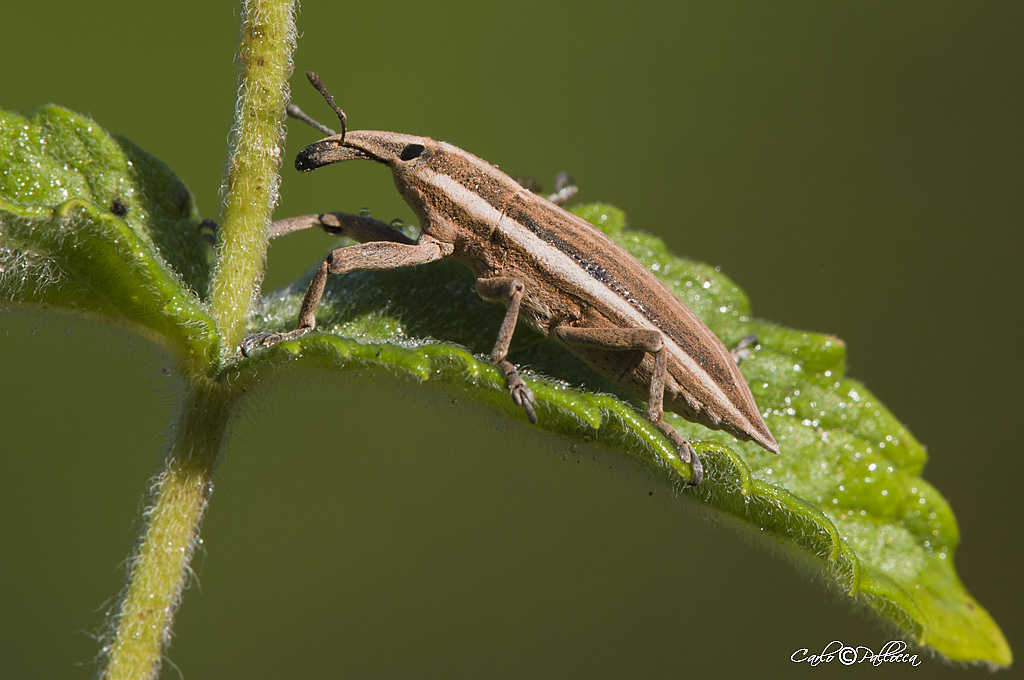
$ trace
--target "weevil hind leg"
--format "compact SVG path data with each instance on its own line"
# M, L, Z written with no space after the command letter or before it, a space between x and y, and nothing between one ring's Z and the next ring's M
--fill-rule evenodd
M559 206L563 206L575 196L578 192L578 188L569 174L563 171L558 173L555 180L555 192L547 197L547 200Z
M662 347L651 354L655 357L655 365L653 369L647 408L645 415L655 426L673 442L682 461L691 465L692 472L691 485L695 486L701 483L703 479L703 467L698 456L688 439L679 434L671 425L664 420L664 393L667 370L667 354ZM658 342L662 341L659 335Z
M578 188L575 184L571 176L566 172L562 171L557 174L555 178L555 192L544 196L547 200L559 206L563 206L578 193ZM519 185L533 193L538 195L542 195L542 190L539 184L534 178L525 176L513 176L513 178Z
M515 366L506 358L513 333L518 319L521 302L525 292L524 283L512 277L495 277L486 279L478 279L476 283L477 292L482 299L507 302L508 306L505 316L499 329L498 336L489 357L490 362L497 364L503 373L515 404L523 408L529 420L533 425L538 423L535 407L535 396L523 380Z
M554 334L567 344L610 351L644 351L654 358L647 400L646 418L673 442L682 461L691 464L692 474L691 485L697 485L703 480L703 467L690 442L664 420L664 393L666 381L668 356L664 349L662 335L656 330L617 328L579 328L567 326L559 326L552 330Z
M758 336L754 333L750 333L742 338L730 351L731 356L737 365L751 356L752 352L752 348L756 346L759 342Z
M693 447L687 438L681 435L669 424L663 419L663 415L657 421L649 417L657 428L671 440L676 447L680 457L680 460L691 465L692 473L692 477L690 484L694 486L699 485L702 481L704 476L702 464Z

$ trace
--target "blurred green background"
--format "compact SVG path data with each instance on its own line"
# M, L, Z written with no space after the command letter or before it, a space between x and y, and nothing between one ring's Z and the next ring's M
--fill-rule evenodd
M301 6L293 99L330 124L330 114L300 73L318 69L356 128L396 130L450 141L506 169L547 183L561 169L573 173L584 201L608 200L627 211L633 226L662 236L676 253L718 265L750 294L756 315L793 327L833 333L848 342L849 373L862 380L930 447L926 478L947 495L964 535L955 561L965 585L997 619L1018 655L1024 647L1020 560L1021 292L1024 11L1020 3L829 2L601 3L306 3ZM788 559L603 455L478 411L454 395L378 381L325 376L265 387L236 424L203 529L204 545L193 566L199 583L184 596L169 657L186 678L341 677L726 677L756 673L814 677L961 677L960 667L841 668L790 663L795 649L819 650L833 639L879 649L892 635ZM0 544L2 548L0 667L9 678L88 677L105 608L123 583L123 563L135 540L141 498L163 450L177 383L167 354L145 341L75 320L0 310ZM38 2L5 6L0 106L26 114L50 101L84 113L167 162L192 187L203 215L215 217L236 85L237 6L231 3ZM278 216L369 207L377 217L412 219L384 169L357 163L299 177L290 158L318 133L292 126ZM266 286L280 286L318 260L331 241L309 232L272 245Z

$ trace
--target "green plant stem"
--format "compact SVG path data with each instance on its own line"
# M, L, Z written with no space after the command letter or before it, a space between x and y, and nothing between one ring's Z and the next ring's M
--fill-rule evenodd
M146 512L147 524L142 542L131 563L129 584L118 615L116 631L106 650L108 657L103 676L106 680L154 678L158 675L163 650L170 637L171 624L189 573L189 564L197 541L199 526L212 489L211 475L218 457L234 401L233 393L215 383L204 379L189 390L183 404L174 443L164 468L155 478L152 491L155 502Z
M267 244L267 229L278 197L279 171L283 150L285 107L289 98L288 81L292 71L291 56L295 45L294 0L246 0L243 5L243 21L238 55L242 72L233 128L229 165L223 191L223 205L218 236L219 246L218 261L212 286L211 304L213 315L223 336L224 352L233 352L241 339L263 273Z
M209 378L218 371L219 357L210 357L209 365L180 365L188 388L183 400L173 445L165 466L153 482L153 504L146 512L146 531L131 564L129 582L116 618L116 629L104 651L107 660L102 677L108 680L155 678L159 673L164 649L170 638L172 621L188 577L190 561L197 542L199 528L212 488L212 474L219 457L236 395L229 386ZM233 352L241 338L263 273L269 223L277 197L284 132L283 122L296 35L293 0L245 0L239 54L242 69L220 222L218 260L211 289L211 309L226 353Z

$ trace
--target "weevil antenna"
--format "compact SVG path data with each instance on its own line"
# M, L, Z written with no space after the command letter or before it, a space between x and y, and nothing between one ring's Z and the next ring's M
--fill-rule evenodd
M286 112L288 116L301 121L311 126L329 136L335 136L337 133L332 129L312 118L293 103L289 103L286 107Z
M317 73L310 71L306 71L307 78L310 82L324 98L328 104L338 116L341 126L341 131L342 143L344 143L344 138L346 133L347 119L344 111L340 109L329 92L327 90Z

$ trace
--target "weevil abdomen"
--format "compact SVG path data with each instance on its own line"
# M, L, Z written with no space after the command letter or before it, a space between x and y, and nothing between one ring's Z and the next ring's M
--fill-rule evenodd
M665 408L712 429L722 429L742 440L751 440L776 453L779 448L759 413L752 394L730 353L708 327L655 277L621 247L584 220L519 187L509 177L505 193L478 194L449 176L430 175L431 184L463 207L462 224L487 224L488 243L479 246L487 252L472 259L478 262L488 262L486 276L501 268L535 284L526 287L520 315L541 332L551 334L554 322L578 328L631 328L656 330L664 334L668 363L664 397ZM642 352L609 351L594 347L572 347L573 352L607 378L640 398L647 398L654 362ZM501 186L491 173L479 173L471 179L473 185ZM490 175L486 183L479 180L480 175ZM499 200L500 210L490 203Z

